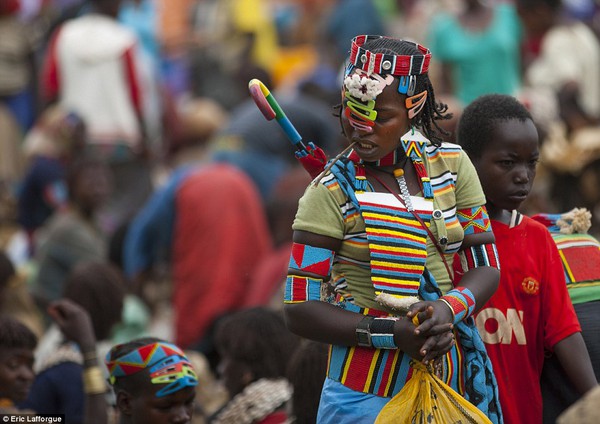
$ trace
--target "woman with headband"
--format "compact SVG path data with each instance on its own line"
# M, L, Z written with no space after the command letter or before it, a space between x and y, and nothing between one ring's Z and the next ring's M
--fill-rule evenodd
M329 163L325 172L310 184L300 202L294 225L294 241L286 285L284 307L288 327L300 336L330 344L328 371L319 406L318 423L373 422L381 409L404 385L411 375L412 360L427 363L439 377L481 410L496 424L502 421L493 371L471 317L496 290L499 278L498 260L483 193L473 166L459 146L440 142L443 131L435 121L449 118L446 105L437 103L427 72L431 56L428 49L412 42L385 37L364 35L354 38L343 83L340 119L343 132L351 145L349 153ZM464 273L459 286L454 287L450 261L456 253L460 259Z
M193 416L198 378L190 361L178 346L156 338L150 337L136 339L126 343L113 346L106 356L105 362L109 375L109 381L114 391L120 424L146 423L144 424L190 423Z

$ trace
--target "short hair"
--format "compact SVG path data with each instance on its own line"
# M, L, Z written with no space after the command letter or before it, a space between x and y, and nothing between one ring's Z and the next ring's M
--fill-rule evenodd
M300 339L287 329L281 312L261 306L245 309L226 316L217 322L215 332L215 344L220 355L226 355L246 365L250 370L256 380L263 378L276 378L285 377L288 361L298 345Z
M514 97L509 95L495 94L487 94L479 97L467 106L463 111L458 124L457 135L457 142L472 159L479 158L487 146L491 141L493 132L499 122L503 122L515 119L520 121L533 120L532 116L525 106Z
M428 94L423 109L415 118L415 125L419 127L427 138L435 145L441 145L442 139L441 134L448 135L448 132L438 125L436 121L450 119L453 115L447 112L448 108L446 104L436 102L434 89L427 73L416 75L416 82L415 93L419 93L426 90ZM365 42L362 46L363 49L368 50L373 53L381 53L395 55L413 55L422 56L423 52L419 50L415 43L390 37L381 37Z
M102 340L107 339L113 326L120 321L126 292L125 281L120 271L114 266L108 263L91 261L78 264L70 273L65 281L64 297L69 299L80 305L89 313L96 338Z
M33 351L37 344L37 338L31 329L20 321L10 316L2 316L0 319L0 350L13 349L27 349Z
M134 395L136 395L143 391L144 383L148 381L147 369L137 373L126 376L116 377L112 384L115 394L122 390ZM121 357L141 347L155 343L166 343L166 341L155 337L142 337L125 343L113 346L107 356L107 361L112 361Z

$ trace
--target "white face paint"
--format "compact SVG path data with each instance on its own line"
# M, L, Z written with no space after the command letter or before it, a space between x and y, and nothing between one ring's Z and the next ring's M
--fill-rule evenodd
M378 74L370 74L358 68L344 78L344 85L345 91L344 96L345 114L349 122L354 128L362 131L371 132L377 115L375 108L375 100L378 95L382 93L385 87L390 85L394 81L394 77L391 75L382 76Z

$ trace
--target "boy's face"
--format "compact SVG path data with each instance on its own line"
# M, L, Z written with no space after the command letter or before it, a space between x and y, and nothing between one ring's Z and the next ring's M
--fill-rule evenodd
M165 386L161 384L157 385L153 384L149 389L144 391L138 395L130 398L127 412L122 411L125 415L129 415L129 421L133 424L179 424L190 423L192 418L196 393L195 387L186 387L169 395L157 397L156 392Z
M32 350L24 348L9 348L0 350L0 398L8 398L17 403L26 399L35 376L33 369L34 356Z
M517 209L527 197L531 189L534 178L539 157L537 130L531 120L522 121L515 119L498 122L492 134L492 138L484 149L480 158L473 160L486 196L488 211L509 210Z

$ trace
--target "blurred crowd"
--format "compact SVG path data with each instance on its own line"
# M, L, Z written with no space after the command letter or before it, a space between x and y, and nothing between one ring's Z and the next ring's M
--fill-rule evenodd
M590 0L223 0L0 0L0 313L20 320L36 335L35 379L20 406L31 411L66 414L68 423L84 422L82 385L52 385L55 379L80 378L82 358L65 346L65 336L50 310L66 298L85 308L91 319L99 358L113 345L146 335L168 340L188 351L199 375L197 423L208 422L248 382L225 382L222 362L250 349L241 336L265 339L264 329L242 327L235 312L252 311L280 314L292 239L292 225L298 202L311 178L297 163L292 145L274 121L267 121L249 96L248 82L255 77L268 86L305 141L313 141L332 158L344 147L338 119L342 72L352 36L363 34L390 35L419 42L432 50L431 74L438 100L447 103L455 118L443 122L449 143L462 109L478 96L489 92L515 95L529 108L542 135L538 177L524 213L557 213L581 206L593 212L590 233L600 237L600 2ZM294 386L296 422L314 422L316 385L323 381L324 347L276 334L273 338L284 345L275 374ZM306 356L293 358L288 348L301 346Z

